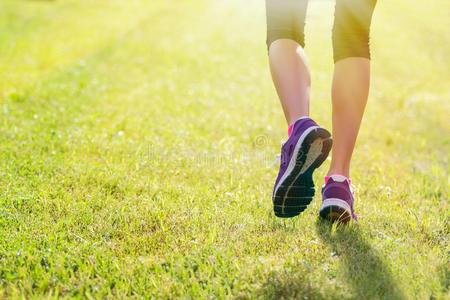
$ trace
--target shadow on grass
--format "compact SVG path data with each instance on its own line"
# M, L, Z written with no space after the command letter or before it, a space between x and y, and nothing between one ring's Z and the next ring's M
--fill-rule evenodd
M306 261L296 262L292 265L288 264L281 270L271 274L258 294L264 298L277 299L400 299L407 299L397 284L385 262L389 257L382 258L364 238L358 225L354 224L345 227L332 225L328 222L317 220L316 227L318 235L324 243L330 247L334 257L340 260L340 265L343 269L341 275L323 273L317 276L317 271L321 266L310 266ZM334 279L336 275L340 277L338 281ZM347 282L344 286L337 282ZM351 287L351 294L346 288ZM316 273L311 275L312 270Z
M345 276L353 288L354 296L359 299L407 299L397 284L385 262L385 260L389 260L389 257L382 258L372 246L364 238L358 225L354 224L347 226L332 226L329 222L318 220L316 226L318 234L323 241L330 246L332 250L339 258L344 269Z

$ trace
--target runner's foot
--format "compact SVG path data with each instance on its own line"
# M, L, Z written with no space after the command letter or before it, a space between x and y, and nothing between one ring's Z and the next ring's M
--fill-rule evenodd
M315 191L312 175L315 169L319 167L327 157L332 146L331 134L326 130L317 125L311 118L301 118L295 122L290 136L287 141L283 144L281 151L281 160L279 173L275 183L273 195L274 212L277 217L287 218L299 215L307 206L312 201Z
M354 201L354 197L351 185L351 180L343 175L332 175L325 177L325 185L322 188L322 194L323 202L320 211L320 217L327 220L334 222L348 223L351 219L355 219L357 218L353 208Z

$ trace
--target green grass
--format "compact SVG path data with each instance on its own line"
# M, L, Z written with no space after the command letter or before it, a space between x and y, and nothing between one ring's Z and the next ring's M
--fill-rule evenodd
M273 217L270 194L277 170L273 163L287 129L270 79L265 48L265 22L262 1L173 1L68 1L25 1L5 0L0 5L0 298L84 297L104 298L210 298L405 299L445 299L449 297L449 194L450 36L449 1L380 1L373 25L373 82L369 103L354 158L352 175L357 191L356 211L362 216L359 223L346 228L330 228L318 221L319 195L301 217L285 221ZM312 116L330 128L329 90L332 68L330 31L333 10L331 1L311 2L307 31L307 49L313 71ZM315 174L318 186L326 170L325 165Z

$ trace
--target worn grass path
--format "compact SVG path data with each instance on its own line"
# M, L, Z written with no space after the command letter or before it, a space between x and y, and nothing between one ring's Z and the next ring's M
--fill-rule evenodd
M270 196L276 169L273 163L286 129L268 73L264 39L264 11L261 1L170 1L0 1L0 298L85 297L102 298L144 297L231 298L386 299L446 299L449 295L449 117L449 1L380 1L373 26L373 82L369 105L355 154L352 176L357 190L356 209L362 217L358 225L335 229L317 221L319 196L301 217L286 221L273 217ZM307 31L307 49L313 71L312 116L329 128L331 124L329 92L332 67L330 33L333 10L330 1L311 2ZM315 174L319 187L326 165Z

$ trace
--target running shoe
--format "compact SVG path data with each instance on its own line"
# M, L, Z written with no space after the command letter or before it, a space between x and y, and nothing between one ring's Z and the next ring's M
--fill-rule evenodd
M325 183L322 188L322 194L323 202L320 211L320 217L321 217L332 222L347 223L351 220L357 218L353 208L354 200L354 194L351 185L351 180L343 175L333 175L325 177Z
M319 167L327 157L332 147L332 143L331 134L326 130L320 126L310 118L301 118L294 123L293 129L291 134L287 141L282 145L280 168L275 184L273 194L273 201L275 216L283 218L287 218L299 215L313 199L315 193L315 189L312 176L315 169Z

